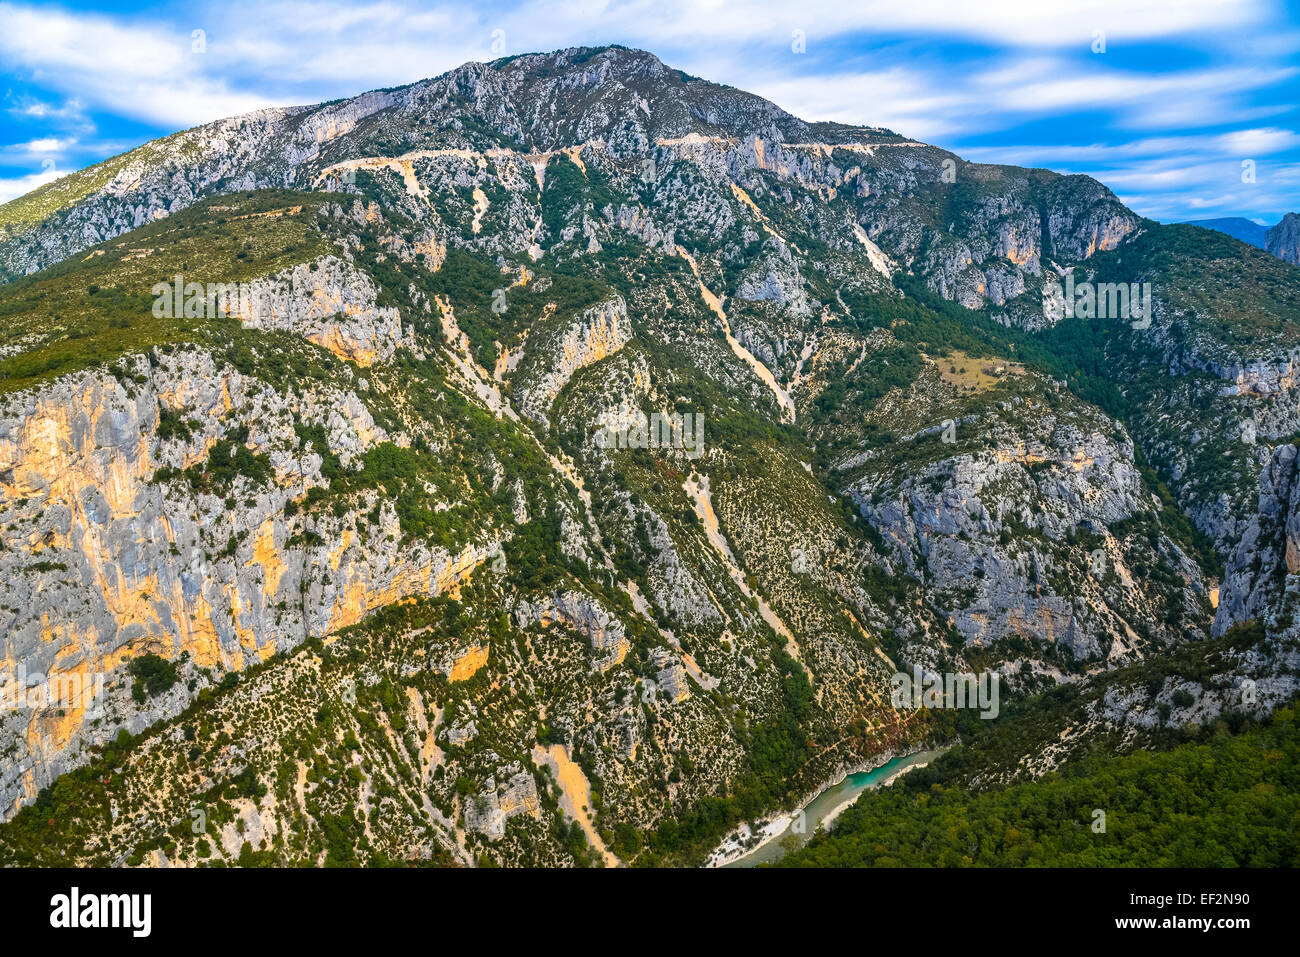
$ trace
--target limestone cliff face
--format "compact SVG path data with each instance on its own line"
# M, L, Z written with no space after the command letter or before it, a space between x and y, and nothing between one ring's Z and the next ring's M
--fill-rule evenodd
M1276 396L1294 389L1297 384L1297 373L1300 369L1300 351L1294 351L1289 355L1271 359L1257 358L1252 361L1235 355L1227 357L1226 361L1206 361L1206 368L1225 381L1220 391L1221 395L1268 397Z
M582 312L557 331L534 331L530 336L527 353L516 375L516 387L520 407L528 417L545 425L550 404L577 371L618 351L631 339L632 331L625 302L619 297L592 307Z
M1056 178L1045 191L1047 233L1052 244L1051 256L1060 262L1079 262L1098 252L1114 249L1127 237L1139 230L1141 221L1120 202L1108 188L1087 176L1072 175Z
M1300 382L1300 349L1293 346L1275 346L1264 340L1256 344L1225 343L1210 333L1176 322L1183 317L1166 316L1157 308L1156 322L1143 338L1162 353L1168 372L1173 375L1203 372L1221 381L1213 383L1218 396L1257 399L1271 399L1292 392Z
M736 293L737 298L754 302L767 302L778 308L784 319L805 319L811 311L798 266L784 242L770 242L765 254L744 274ZM752 349L770 364L775 364L775 356L761 354L762 349ZM737 337L744 341L743 330L737 329Z
M135 731L183 707L191 694L183 684L141 706L131 700L125 662L149 651L183 663L183 678L198 677L199 669L234 670L360 620L367 611L413 594L434 595L453 587L486 559L490 545L472 546L455 555L418 544L397 552L398 522L391 506L368 500L353 514L316 520L286 517L285 506L323 482L319 455L296 438L294 421L321 428L339 461L350 462L371 445L387 438L356 394L330 385L283 393L219 363L206 352L189 348L126 360L119 377L97 369L0 400L0 632L4 637L0 674L11 689L24 673L29 682L78 675L89 688L100 675L106 687L97 700L6 709L0 717L0 733L16 751L0 773L0 802L10 810L75 762L83 746L111 738L120 726ZM204 465L217 441L247 429L246 446L269 464L264 481L239 476L227 490L195 492L184 475L163 471ZM189 437L159 436L163 413L188 422ZM377 524L360 514L379 503ZM194 691L213 680L199 676Z
M537 819L541 818L541 805L533 775L525 770L516 770L517 763L504 770L509 776L499 786L494 776L484 783L484 793L467 797L464 809L465 825L468 830L483 834L490 840L497 840L505 834L506 822L512 817L523 815Z
M869 473L849 490L864 517L880 532L889 553L909 575L919 578L966 642L986 644L1015 635L1062 644L1075 660L1128 657L1140 644L1139 635L1165 632L1151 608L1150 584L1138 569L1152 562L1169 565L1189 590L1178 599L1193 621L1202 614L1191 592L1204 592L1198 568L1173 542L1160 536L1154 552L1140 537L1114 536L1108 529L1151 512L1153 504L1133 463L1133 446L1116 423L1017 400L1014 420L986 414L953 424L954 436L980 436L981 449L954 453L931 463Z
M1214 626L1215 634L1221 633L1232 625L1254 618L1268 620L1277 631L1294 631L1295 591L1300 582L1300 513L1300 451L1294 443L1276 447L1259 477L1257 512L1247 525L1226 570Z
M390 359L397 347L408 343L396 308L377 306L374 284L353 266L334 256L327 256L309 263L299 264L277 275L247 284L231 312L247 327L294 332L344 358L365 366Z
M516 624L523 629L535 623L545 628L558 621L568 624L587 638L593 653L593 668L603 670L623 661L629 648L625 626L597 601L587 595L571 589L558 592L537 602L520 602L513 612Z
M690 697L691 692L686 670L680 659L667 649L660 648L651 653L651 661L657 668L653 682L653 691L655 695L662 694L668 702L675 704L680 703Z
M453 683L467 680L472 677L487 663L491 647L484 645L474 645L457 656L451 657L443 663L440 669L447 677L449 682Z
M1154 384L1147 404L1139 414L1130 416L1135 438L1149 462L1160 464L1183 510L1212 538L1221 557L1229 560L1245 527L1255 518L1258 493L1256 478L1269 462L1270 447L1300 432L1300 411L1296 399L1300 382L1300 350L1289 337L1278 337L1261 322L1258 336L1224 336L1209 319L1216 310L1173 304L1157 291L1155 316L1151 328L1131 332L1130 355L1116 348L1116 380L1143 379ZM1206 462L1231 461L1231 468L1206 468Z
M1035 286L1048 263L1073 264L1114 247L1137 230L1139 221L1105 186L1085 176L1062 176L1040 181L1026 171L970 165L945 151L916 144L881 145L857 175L862 211L857 218L862 229L888 256L918 272L932 290L967 307L1004 304ZM908 216L899 194L926 207L956 192L976 198L959 204L957 213L935 207L929 216Z

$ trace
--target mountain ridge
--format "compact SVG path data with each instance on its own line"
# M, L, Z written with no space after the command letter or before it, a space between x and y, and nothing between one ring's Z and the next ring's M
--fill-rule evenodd
M1186 221L1186 225L1191 225L1218 231L1259 248L1266 248L1265 236L1269 228L1244 217L1225 217L1219 218Z
M610 48L572 48L549 54L526 54L486 63L469 62L434 78L315 105L260 110L179 132L80 171L0 206L0 262L12 275L16 264L23 270L53 261L47 256L14 260L13 248L34 221L82 200L86 194L104 190L103 181L111 173L123 196L139 189L139 178L124 173L132 158L155 163L161 144L181 140L180 152L215 153L216 169L200 178L191 195L178 198L181 205L222 186L239 189L241 183L280 186L293 185L295 167L318 158L321 148L368 120L392 110L397 121L414 118L416 125L429 119L420 114L422 105L432 99L438 109L448 106L466 86L475 92L477 110L486 99L496 111L492 145L545 152L582 146L591 130L569 129L571 135L562 140L560 123L542 129L546 141L523 144L506 140L523 131L517 99L518 81L510 85L515 73L540 62L542 77L531 82L549 89L529 93L582 90L588 82L610 87L635 117L643 108L656 129L638 130L605 144L615 155L630 148L643 153L655 131L671 137L727 131L737 109L741 109L738 127L748 136L790 143L815 131L835 137L852 136L895 143L912 142L884 128L827 123L809 123L752 94L694 78L679 85L687 91L702 90L704 102L670 103L666 115L649 116L649 105L623 82L649 77L668 86L659 95L674 91L671 79L682 75L644 51ZM284 143L260 158L268 168L259 174L245 168L263 149L256 145L237 152L228 162L222 159L234 130L246 136L250 125L259 137L270 136L277 125L291 126L279 132ZM137 226L151 218L181 209L176 200L133 206L122 225ZM460 148L473 145L474 134L462 135L457 116L450 116L451 129L438 131L438 145ZM83 239L105 240L121 225L97 222L82 224ZM601 130L610 123L612 111L602 108L595 119ZM552 67L567 67L562 82L548 75ZM756 116L771 122L767 128L753 128ZM61 194L71 194L71 204L58 201ZM942 158L960 162L954 155L944 152ZM534 115L534 126L544 122Z
M878 129L813 127L759 98L682 76L647 54L601 47L465 65L436 79L284 115L219 121L190 139L150 144L71 189L0 208L9 281L0 286L0 615L11 671L105 678L99 713L42 704L5 713L0 860L17 863L696 863L733 827L772 811L850 766L959 734L969 715L891 705L891 674L996 670L1017 700L1174 655L1252 619L1262 625L1252 714L1263 715L1296 691L1291 559L1300 541L1294 480L1300 279L1295 268L1227 236L1140 219L1091 178L976 164ZM1146 320L1056 310L1066 277L1079 288L1151 284ZM1206 679L1188 712L1212 720L1237 703ZM1132 704L1137 720L1163 722L1164 685ZM1106 710L1087 734L1122 733L1123 720ZM220 307L207 290L229 282L240 294ZM201 836L188 827L197 804L213 823ZM179 285L188 308L157 308Z

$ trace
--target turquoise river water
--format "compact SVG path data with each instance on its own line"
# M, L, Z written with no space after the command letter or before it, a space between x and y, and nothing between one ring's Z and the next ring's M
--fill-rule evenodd
M801 846L809 840L822 822L833 817L855 801L862 792L880 787L883 782L902 772L928 763L944 752L940 750L919 752L892 759L879 767L868 771L852 774L823 791L804 807L804 825L801 833L794 830L795 823L791 822L782 833L739 858L725 865L727 867L751 867L777 860L784 855L790 837L794 837Z

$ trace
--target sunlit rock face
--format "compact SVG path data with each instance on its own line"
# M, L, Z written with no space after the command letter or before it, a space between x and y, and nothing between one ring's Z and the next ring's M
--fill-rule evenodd
M564 328L550 333L548 342L543 343L540 337L534 337L530 354L531 362L524 366L516 378L519 383L520 405L525 414L545 425L550 404L577 371L618 351L631 338L632 332L625 304L621 298L589 308Z
M396 308L376 306L373 282L336 257L331 256L296 266L282 274L248 284L239 292L237 308L230 311L244 326L293 332L362 367L390 359L397 347L408 343Z
M309 545L284 508L323 482L319 455L302 445L292 429L295 418L321 427L334 453L347 462L388 437L355 394L327 386L283 395L194 351L180 351L134 362L125 381L98 371L81 374L34 393L21 393L0 399L0 473L6 549L0 559L6 583L0 627L5 636L5 674L83 675L88 688L97 674L111 679L93 728L86 726L81 706L58 715L5 712L5 725L24 750L4 779L6 806L28 797L66 767L82 744L110 739L120 726L137 731L185 704L184 692L139 708L121 691L123 664L147 651L203 669L234 669L361 620L367 612L411 595L440 595L467 577L486 559L488 545L455 555L418 546L399 556L388 547L398 522L390 506L377 502L373 523L355 513L312 524ZM157 479L159 468L184 469L204 461L222 437L246 428L250 450L265 457L270 472L264 485L237 477L227 499L190 490L183 478ZM195 427L183 441L161 439L157 430L162 413L188 417ZM383 331L365 327L361 333L372 339Z

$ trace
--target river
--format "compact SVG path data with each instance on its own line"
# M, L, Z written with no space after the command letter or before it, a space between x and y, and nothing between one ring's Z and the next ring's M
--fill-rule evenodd
M801 846L809 840L823 822L829 822L855 801L863 791L875 789L900 774L919 766L927 764L942 754L942 749L918 752L893 759L872 770L851 774L823 791L804 807L803 825L798 833L794 831L797 815L777 834L744 855L727 863L723 867L751 867L780 859L786 851L784 844L790 837L796 838Z

